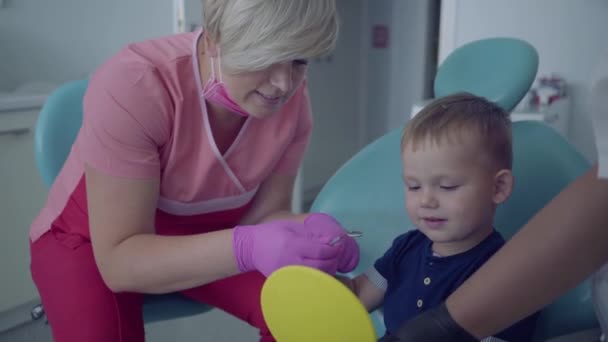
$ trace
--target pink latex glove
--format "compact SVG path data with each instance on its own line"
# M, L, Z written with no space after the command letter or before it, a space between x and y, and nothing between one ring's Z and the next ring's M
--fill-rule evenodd
M356 267L359 262L359 247L354 238L348 236L346 231L335 218L327 214L319 213L310 214L305 220L304 224L307 230L313 234L320 237L323 241L328 242L339 236L343 237L334 245L341 247L341 250L338 261L338 266L337 270L342 273L346 273L351 271Z
M342 247L337 245L332 246L309 233L303 224L293 221L279 220L253 225L235 227L233 234L233 247L238 269L243 272L256 270L267 276L279 268L290 265L301 265L315 268L330 274L335 274L338 267Z

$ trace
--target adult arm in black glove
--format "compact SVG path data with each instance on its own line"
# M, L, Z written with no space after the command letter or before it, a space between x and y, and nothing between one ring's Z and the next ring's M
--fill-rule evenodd
M479 340L470 334L454 321L444 303L438 307L431 309L402 324L394 335L388 335L379 340L379 342L415 342L419 341L430 342L443 342L447 341L456 342L474 342Z

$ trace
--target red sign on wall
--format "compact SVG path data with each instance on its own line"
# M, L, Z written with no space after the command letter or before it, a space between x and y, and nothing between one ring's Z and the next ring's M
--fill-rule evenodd
M375 48L387 48L389 44L389 31L387 26L385 25L374 25L372 29L372 46Z

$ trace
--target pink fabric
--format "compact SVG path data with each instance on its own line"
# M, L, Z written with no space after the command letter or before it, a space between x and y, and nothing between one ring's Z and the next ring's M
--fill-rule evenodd
M173 215L195 215L236 208L250 202L261 183L272 173L295 175L303 157L312 129L312 119L306 84L302 85L280 111L271 117L263 120L248 117L234 142L222 156L219 152L210 129L205 103L201 99L201 82L196 71L199 65L195 48L200 32L175 35L130 45L108 61L92 76L84 100L83 124L68 158L50 191L46 204L31 226L30 237L33 242L49 229L54 220L59 216L83 175L85 163L109 175L133 178L148 178L159 176L161 181L159 209Z
M83 215L72 215L79 210L66 209L50 230L34 243L31 243L31 273L39 293L56 342L103 342L110 341L143 342L145 338L142 311L142 295L135 293L114 293L104 284L94 259L88 228L88 223ZM265 277L258 272L248 272L180 292L187 297L223 310L260 330L260 342L275 342L264 321L260 303L260 295ZM176 217L158 211L156 219L157 233L163 235L190 235L213 231L237 224L249 207L247 206L231 210L202 215ZM76 191L76 198L71 199L67 206L76 207L78 202L86 204L82 199L84 192L84 182L80 181Z
M214 58L210 58L211 68L211 74L204 87L203 88L203 96L205 99L230 110L230 111L247 118L250 114L231 98L222 79L221 60L220 54L218 52L218 69L219 79L215 77L215 65Z

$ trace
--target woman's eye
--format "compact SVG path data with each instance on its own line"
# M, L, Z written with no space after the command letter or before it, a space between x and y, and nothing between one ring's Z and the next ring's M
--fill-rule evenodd
M456 190L459 186L456 185L452 186L443 185L439 187L443 190L451 191Z
M297 59L293 61L294 64L298 66L303 66L308 65L308 60L306 59Z
M420 186L407 186L407 189L410 191L418 191L420 188Z

